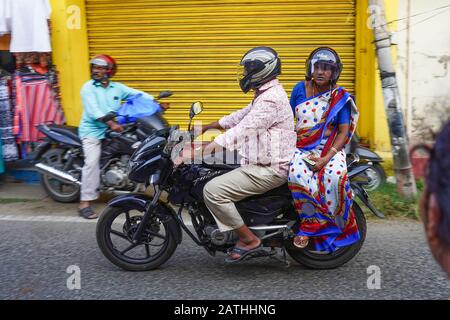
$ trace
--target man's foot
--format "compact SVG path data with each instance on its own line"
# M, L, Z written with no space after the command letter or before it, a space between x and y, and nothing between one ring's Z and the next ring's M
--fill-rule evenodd
M91 207L89 206L90 207L79 208L78 212L80 213L78 214L84 218L89 219L94 219L98 218L97 214L93 211Z

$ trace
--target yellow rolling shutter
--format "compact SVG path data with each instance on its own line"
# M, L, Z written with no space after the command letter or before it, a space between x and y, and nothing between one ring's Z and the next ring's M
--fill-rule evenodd
M241 92L236 77L237 65L245 52L253 47L262 45L273 47L279 54L282 60L282 75L280 79L289 95L294 85L304 78L304 62L310 51L319 46L330 46L337 50L343 60L344 70L339 84L354 92L355 64L355 1L342 0L322 1L288 0L284 1L264 0L190 0L184 1L162 0L86 0L89 43L91 56L101 53L109 54L118 60L119 70L115 80L154 95L163 90L173 90L174 96L170 98L171 108L167 114L170 123L186 126L188 119L188 109L193 101L199 100L204 103L205 111L198 119L209 122L247 105L252 98L251 92L246 95Z

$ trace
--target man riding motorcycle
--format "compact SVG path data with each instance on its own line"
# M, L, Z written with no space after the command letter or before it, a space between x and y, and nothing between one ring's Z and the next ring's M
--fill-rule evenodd
M101 142L105 137L105 133L108 127L115 132L119 132L123 131L123 127L106 116L111 112L115 112L121 106L121 101L137 94L141 94L146 98L153 99L152 96L142 91L130 88L123 84L118 82L114 82L110 80L115 74L117 70L117 65L114 59L107 55L102 54L97 56L90 60L91 79L84 84L81 90L81 95L83 107L83 113L79 128L79 136L82 141L84 156L84 165L82 169L82 178L80 202L79 207L79 215L87 219L95 219L97 216L90 206L90 202L98 198L98 189L100 185L100 168ZM167 104L161 104L163 108L167 108Z
M204 155L212 150L225 148L230 151L238 150L242 157L241 167L215 178L206 184L204 191L204 197L205 203L217 222L220 231L236 230L239 238L234 248L229 251L229 257L226 262L238 262L248 255L261 249L261 241L245 224L236 208L235 203L250 196L264 193L286 183L289 164L295 148L296 135L294 129L294 120L287 95L281 84L277 81L277 77L281 72L281 62L276 51L268 47L256 47L247 52L241 60L240 65L242 72L240 83L241 90L245 93L251 90L255 92L253 101L245 108L224 117L217 122L202 126L202 132L211 129L229 129L204 148Z

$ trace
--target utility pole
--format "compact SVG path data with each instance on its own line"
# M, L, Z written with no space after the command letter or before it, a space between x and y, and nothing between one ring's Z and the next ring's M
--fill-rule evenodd
M405 130L403 116L400 101L400 97L394 68L391 55L391 40L389 31L387 29L383 0L369 0L369 8L371 23L370 27L374 30L375 45L379 71L381 80L385 107L390 134L394 164L394 168L397 184L398 191L402 196L411 198L417 194L416 184L409 155L408 144L408 138Z

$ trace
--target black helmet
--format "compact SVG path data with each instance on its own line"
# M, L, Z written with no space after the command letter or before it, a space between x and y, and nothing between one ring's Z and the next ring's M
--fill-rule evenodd
M305 77L308 81L312 79L312 75L314 71L314 65L317 63L322 63L326 65L332 67L333 73L331 80L332 84L334 84L337 82L342 71L343 66L340 58L336 51L328 47L319 47L312 52L309 56L306 62L306 73Z
M281 74L281 62L276 51L269 47L257 47L248 51L243 57L240 62L240 67L239 83L242 91L246 93L251 89L259 88L265 83L273 79L278 75Z

